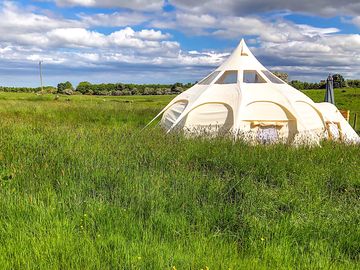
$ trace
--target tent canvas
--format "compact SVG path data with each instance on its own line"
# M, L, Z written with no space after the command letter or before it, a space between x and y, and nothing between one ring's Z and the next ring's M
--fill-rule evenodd
M359 142L360 138L332 104L327 105L317 104L304 94L286 83L267 70L253 55L243 39L226 61L206 77L191 88L175 97L151 122L162 115L161 126L168 132L182 130L189 134L205 134L218 135L228 133L238 136L242 136L251 141L284 141L292 143L307 142L319 142L325 135L329 126L329 121L336 122L342 139L352 142Z

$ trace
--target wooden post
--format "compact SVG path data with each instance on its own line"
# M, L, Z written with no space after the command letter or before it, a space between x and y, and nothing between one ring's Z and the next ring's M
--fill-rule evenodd
M353 126L354 130L356 130L357 118L357 113L355 113L354 116Z

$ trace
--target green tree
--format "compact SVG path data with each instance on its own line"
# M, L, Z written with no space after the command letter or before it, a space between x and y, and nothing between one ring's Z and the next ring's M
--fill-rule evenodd
M64 93L66 89L67 90L74 90L73 86L72 85L69 81L65 81L67 82L59 83L57 86L57 92L60 93Z
M295 88L299 90L303 90L304 88L304 83L300 81L296 80L294 80L290 82L290 86L291 85Z
M347 83L349 87L358 88L360 88L360 80L347 80Z
M171 92L175 94L179 94L179 93L183 92L183 84L181 83L175 83L175 84L171 86Z
M345 87L345 81L344 77L340 74L336 74L332 75L333 79L333 82L334 88L340 88Z
M288 82L288 77L289 77L287 73L278 71L273 71L272 73L276 76L282 80L286 82Z
M83 94L89 93L91 89L92 85L90 82L84 81L82 82L80 82L77 87L76 90L77 91Z

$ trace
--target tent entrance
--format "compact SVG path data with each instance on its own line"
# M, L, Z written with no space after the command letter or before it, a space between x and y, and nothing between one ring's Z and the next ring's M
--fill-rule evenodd
M267 121L262 122L254 121L252 121L250 126L251 130L255 133L256 137L256 141L257 141L262 144L268 144L277 142L280 139L284 137L284 132L288 132L289 128L288 127L288 121L279 122Z
M279 139L284 141L291 142L294 138L297 131L297 122L295 117L291 114L289 110L277 103L269 101L256 101L248 104L245 108L241 116L243 122L248 122L250 125L250 129L251 133L259 138L268 138L264 141ZM264 139L260 139L260 143L261 141Z
M258 128L257 135L257 141L263 144L267 144L276 142L279 138L279 134L277 129L276 126L262 126Z

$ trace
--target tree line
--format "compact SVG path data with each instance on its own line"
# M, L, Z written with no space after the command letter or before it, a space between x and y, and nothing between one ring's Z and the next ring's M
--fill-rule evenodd
M12 92L31 93L37 93L42 91L42 88L40 87L8 87L0 86L0 92ZM57 89L52 86L45 86L44 88L43 86L43 91L47 93L52 93Z
M289 82L290 85L299 90L318 89L325 89L326 87L326 80L322 80L319 82L311 83L313 82L304 82L297 80L293 80ZM343 76L340 74L334 74L333 76L332 74L334 88L355 87L354 82L358 81L360 84L360 80L345 80Z
M87 81L81 82L75 87L68 81L57 84L57 87L50 86L33 88L29 87L0 87L0 92L17 92L40 93L47 93L71 95L75 94L94 95L110 95L114 96L137 95L165 95L178 94L192 87L194 84L190 83L182 84L184 83L166 84L135 84L113 83L93 84ZM285 81L298 90L317 89L326 89L326 81L324 80L317 83L309 82L304 82L297 80L288 81L288 76L286 73L274 72L274 74ZM341 74L332 74L333 80L334 88L342 88L347 87L360 88L360 80L345 80Z
M319 82L305 82L297 80L288 81L288 74L286 73L276 71L272 73L295 88L299 90L318 89L325 89L326 87L326 80L322 80ZM353 88L360 87L360 80L345 80L343 76L340 74L334 74L333 76L332 74L333 84L334 88L355 87Z
M175 94L179 94L194 85L190 83L184 84L180 83L176 83L172 85L162 84L125 84L121 83L93 84L86 82L80 82L75 89L70 82L59 83L57 87L57 93L70 94L76 93L88 95L111 95L115 96L130 95L158 95Z
M12 92L35 93L45 93L60 94L73 95L77 94L92 95L111 95L115 96L134 95L165 95L178 94L190 88L195 84L190 83L182 84L184 83L166 84L134 84L114 83L92 84L89 82L80 82L75 88L70 81L59 83L56 88L52 86L38 87L33 88L31 87L6 87L0 86L0 92Z

